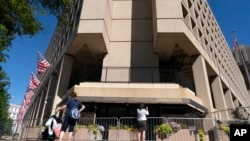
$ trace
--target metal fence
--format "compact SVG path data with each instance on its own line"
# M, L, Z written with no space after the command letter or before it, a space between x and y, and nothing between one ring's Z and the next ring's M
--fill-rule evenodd
M176 118L154 117L147 117L147 123L146 140L149 141L200 141L200 138L203 138L203 141L229 141L228 135L224 132L222 126L228 128L230 123L234 123L249 124L249 121L226 120L222 121L218 121L212 118ZM98 140L107 141L137 141L137 119L134 117L123 117L119 118L113 117L104 117L102 118L82 118L78 121L72 138L76 141L94 141ZM37 140L37 139L41 132L42 126L30 126L24 125L22 127L21 140ZM68 136L67 131L64 136L63 140L67 140ZM27 121L23 121L23 123L30 123Z

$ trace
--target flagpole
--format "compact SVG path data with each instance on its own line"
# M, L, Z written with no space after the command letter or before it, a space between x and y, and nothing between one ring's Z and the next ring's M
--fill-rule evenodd
M42 55L40 51L38 50L39 55L50 64L50 66L57 74L57 70L52 64L48 62L46 58Z
M39 52L41 51L38 51L39 55L44 59L46 60L44 56Z
M248 88L250 85L250 77L246 64L242 53L240 48L239 47L237 42L236 47L236 52L238 49L239 55L240 53L240 58L243 64L243 65L247 78ZM236 35L235 31L233 31L235 40L236 40Z
M42 108L41 117L39 125L43 125L43 118L45 110L47 103L48 94L48 90L46 90L45 99L44 104Z
M42 125L45 111L47 103L47 102L50 97L49 95L50 91L48 89L44 92L46 92L45 95L44 101L45 99L44 104L42 108L41 118L40 121L40 125ZM53 85L51 84L53 80L51 79L53 78L49 78L48 86L49 84L49 86Z
M41 82L43 81L41 81L37 78L40 82L39 84L40 84L46 89L48 88ZM33 72L31 72L33 76L37 77L36 76Z

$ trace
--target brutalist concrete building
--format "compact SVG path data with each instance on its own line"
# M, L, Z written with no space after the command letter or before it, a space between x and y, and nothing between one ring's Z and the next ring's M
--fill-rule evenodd
M241 44L238 48L234 49L233 54L238 65L243 75L248 91L250 92L250 76L249 72L250 68L249 60L250 56L250 47L248 46L242 45Z
M135 110L140 102L149 106L150 116L185 117L215 117L221 119L232 119L230 110L239 107L245 107L249 105L250 98L241 72L214 16L206 0L83 0L76 0L67 16L68 26L57 26L44 57L53 65L47 71L38 77L43 84L36 91L36 95L24 118L32 118L37 119L49 117L53 113L57 106L64 102L70 92L75 91L78 95L78 99L86 105L85 116L92 116L91 113L95 113L97 117L114 117L135 116ZM241 109L247 119L250 113L250 108Z

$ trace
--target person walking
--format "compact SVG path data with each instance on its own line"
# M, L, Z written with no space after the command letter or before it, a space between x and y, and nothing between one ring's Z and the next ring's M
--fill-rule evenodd
M66 109L66 111L64 119L62 125L60 134L59 141L62 141L62 139L68 127L69 127L68 133L69 131L68 140L69 141L70 141L74 131L74 128L78 119L73 118L71 115L72 110L76 107L79 112L79 113L85 109L85 106L80 102L75 98L77 98L77 94L74 92L72 92L69 99L68 99L64 105L57 108L55 112L57 113L58 112L62 110ZM77 118L80 118L80 116L78 115L79 117Z
M145 141L146 136L147 124L147 120L146 116L149 115L148 107L146 105L146 108L144 108L144 104L141 103L139 106L138 110L137 108L137 112L138 128L138 133L137 135L138 141Z

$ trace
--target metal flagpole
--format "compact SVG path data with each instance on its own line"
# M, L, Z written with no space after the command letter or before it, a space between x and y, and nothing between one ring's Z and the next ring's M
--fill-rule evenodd
M42 108L41 117L39 125L42 125L43 123L43 118L46 106L47 102L48 94L48 90L46 90L45 99L44 104ZM42 93L44 93L43 91Z
M42 113L40 121L40 125L42 125L43 121L44 116L43 118L45 111L46 107L48 98L49 96L49 92L50 92L48 88L46 87L45 86L46 90L44 101L45 99L44 104L42 108L42 112L41 115ZM52 79L51 81L52 78L49 78L49 82L48 86L50 86L52 82L51 83Z
M42 85L45 89L46 93L45 94L44 103L42 108L41 117L39 125L42 125L43 123L43 118L45 110L47 104L47 100L49 91L47 87L41 82L40 84L42 84ZM41 98L42 101L42 95L44 94L44 90L42 90L41 95L40 99ZM40 104L39 108L40 110L40 106L41 106Z
M47 61L50 66L48 67L53 68L51 69L57 73L57 69L49 62L48 61L41 53L39 50L38 53L45 61L46 59L46 63Z

